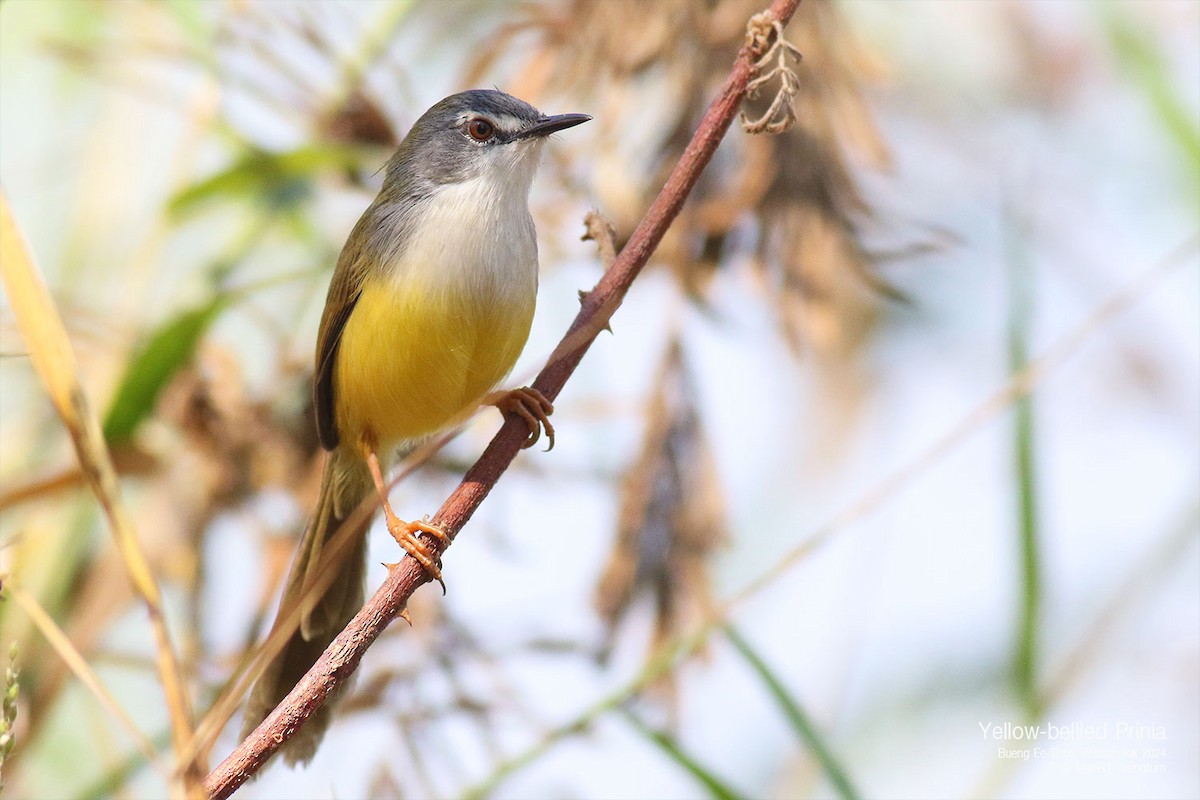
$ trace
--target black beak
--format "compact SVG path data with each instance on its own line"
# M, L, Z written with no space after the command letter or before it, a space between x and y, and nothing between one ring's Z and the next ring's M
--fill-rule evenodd
M521 139L535 137L544 137L561 130L576 126L592 119L591 115L576 113L544 116L531 126L514 135L512 139Z

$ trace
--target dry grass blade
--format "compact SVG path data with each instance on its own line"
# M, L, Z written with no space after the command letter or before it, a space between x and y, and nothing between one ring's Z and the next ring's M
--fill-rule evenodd
M154 745L137 726L88 665L84 657L74 646L66 634L55 622L35 598L23 589L10 583L5 588L11 591L13 599L29 617L48 642L79 680L97 700L130 734L140 751L165 779L170 779L170 770L161 760Z
M0 193L0 273L17 326L25 341L28 354L72 440L85 477L103 509L130 580L147 609L156 640L158 673L163 683L176 751L183 752L189 745L192 735L189 703L163 614L160 594L145 557L120 502L118 480L97 416L91 411L85 393L77 377L74 355L66 331L50 293L38 274L32 258L9 207L6 195ZM199 796L199 770L189 762L180 770L188 796Z

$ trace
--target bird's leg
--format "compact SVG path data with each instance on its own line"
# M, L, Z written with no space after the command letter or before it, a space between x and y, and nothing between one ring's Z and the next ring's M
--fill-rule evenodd
M420 521L406 522L398 518L391 507L378 458L374 446L364 445L363 453L376 489L380 497L388 530L398 544L423 567L430 577L438 582L445 593L446 587L441 575L440 562L436 556L430 549L427 541L419 537L417 533L424 533L440 540L447 547L450 542L448 535L440 528L428 523L427 519Z
M553 448L555 439L555 429L548 419L554 409L553 404L539 391L529 386L517 389L494 392L484 397L483 404L496 406L502 413L514 413L521 417L529 427L529 435L521 448L529 448L538 441L543 429L548 439L547 452Z

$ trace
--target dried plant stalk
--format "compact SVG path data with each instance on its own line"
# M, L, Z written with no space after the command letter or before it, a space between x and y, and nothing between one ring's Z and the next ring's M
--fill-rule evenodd
M625 475L621 485L621 503L616 540L595 593L594 606L609 630L610 643L616 626L628 611L639 590L652 592L656 604L655 647L711 610L711 591L704 565L717 546L726 539L724 500L716 474L715 461L704 435L685 362L682 343L676 335L665 352L648 406L641 454Z
M91 410L85 392L79 382L72 347L50 293L39 276L4 195L0 193L0 271L16 321L24 337L31 360L71 438L87 482L104 511L130 581L145 606L155 636L158 674L163 684L174 746L179 754L189 749L193 733L189 698L167 628L158 587L120 499L119 482L98 419ZM192 759L178 765L182 784L173 788L193 798L200 795L200 770Z

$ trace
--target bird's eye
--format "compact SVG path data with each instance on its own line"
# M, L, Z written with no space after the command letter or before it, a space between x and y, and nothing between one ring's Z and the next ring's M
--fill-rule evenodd
M493 138L496 132L495 126L488 120L481 118L474 118L467 123L466 127L466 131L471 138L479 142L485 142Z

